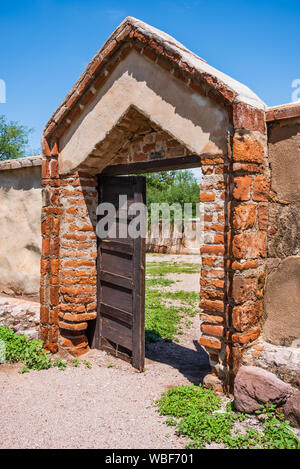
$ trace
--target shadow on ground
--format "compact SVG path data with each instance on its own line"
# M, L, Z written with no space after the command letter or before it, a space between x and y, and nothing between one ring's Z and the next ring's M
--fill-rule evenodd
M211 369L210 368L208 355L195 339L193 343L194 348L188 348L175 342L168 341L161 339L157 342L148 344L146 348L146 365L147 367L147 361L163 363L176 369L189 381L193 384L197 385L201 384L205 376L210 373Z

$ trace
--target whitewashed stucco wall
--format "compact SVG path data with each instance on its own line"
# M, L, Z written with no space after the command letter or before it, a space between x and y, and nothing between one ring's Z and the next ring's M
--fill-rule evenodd
M37 296L39 291L40 277L41 231L42 190L41 183L41 157L31 157L17 160L6 161L0 163L0 294Z

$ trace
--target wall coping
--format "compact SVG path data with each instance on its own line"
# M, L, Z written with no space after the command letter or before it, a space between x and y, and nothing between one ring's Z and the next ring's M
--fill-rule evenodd
M300 117L300 102L295 102L297 103L290 103L272 107L269 107L266 111L266 122L268 122L285 119Z
M19 169L27 167L37 166L41 166L42 165L43 157L42 155L34 155L36 156L31 156L27 157L12 159L8 160L0 161L0 171L9 170Z

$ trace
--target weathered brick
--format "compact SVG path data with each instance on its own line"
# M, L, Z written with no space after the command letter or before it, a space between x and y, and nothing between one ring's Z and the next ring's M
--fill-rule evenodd
M42 256L46 257L50 255L50 238L48 237L42 239Z
M58 324L58 319L59 307L57 306L50 309L49 320L49 324L56 325Z
M210 349L220 350L222 346L221 343L221 341L215 338L211 337L204 337L204 336L200 338L199 343L201 346L206 347Z
M252 176L243 176L241 177L235 177L234 180L234 184L233 195L236 200L246 201L250 200L250 193L252 181Z
M269 210L267 205L263 205L259 204L257 208L258 218L259 229L262 230L267 230L268 226L268 224Z
M60 223L60 219L58 218L52 218L52 223L51 228L52 234L57 236L59 235Z
M203 287L200 291L200 298L202 298L212 300L223 300L224 298L224 292L220 291L210 290L204 290Z
M74 305L69 303L65 304L66 303L61 303L60 306L62 312L66 312L65 311L76 313L84 313L85 311L85 306L83 305ZM61 316L59 317L63 317L63 313L61 313Z
M49 266L50 264L49 259L41 259L40 270L42 276L47 274L49 271Z
M78 336L61 336L60 341L61 345L67 348L80 347L84 347L88 345L88 341L86 336L82 334Z
M225 253L225 247L222 245L219 246L215 245L205 245L207 246L202 246L200 249L201 254L209 254L220 255L224 255Z
M215 201L215 194L213 193L208 193L202 192L204 193L200 193L200 202L211 202Z
M49 319L49 308L44 306L41 306L40 311L40 322L43 324L47 324Z
M202 332L205 334L206 334L218 337L222 337L224 332L224 327L220 326L203 324L200 327Z
M59 304L59 287L55 286L50 286L50 301L51 305L55 306Z
M259 132L265 134L266 130L265 119L265 111L257 109L242 102L238 102L233 104L233 123L235 129L245 129Z
M51 239L50 244L50 255L53 256L58 257L59 255L59 247L60 249L59 242L59 238L53 238L55 239Z
M208 300L202 300L199 305L201 309L206 310L204 311L209 311L223 313L224 311L224 302L215 300L214 301Z
M260 335L261 331L260 328L255 328L255 329L239 334L233 334L231 338L232 342L235 343L246 344L252 342L257 339Z
M263 258L266 257L266 232L257 232L255 233L242 233L234 236L232 246L232 252L235 258L240 259L253 259L261 257Z
M62 330L63 329L74 331L81 331L86 330L88 325L87 322L79 323L68 323L64 321L59 321L59 326Z
M209 315L204 313L200 313L200 320L207 323L213 324L220 325L224 324L225 320L223 316L213 315Z
M63 316L63 320L73 322L79 322L92 320L96 318L97 314L98 313L83 313L79 314L65 313Z
M255 140L251 140L246 137L233 137L233 161L256 163L262 163L263 159L263 146L259 142Z
M200 285L203 287L213 287L217 288L222 289L224 288L225 284L224 280L219 280L209 279L209 280L201 278L200 281Z
M229 264L229 268L231 267L232 270L238 270L243 271L245 270L257 268L258 264L259 263L255 260L249 260L251 261L239 262L235 261L231 263L230 261Z
M51 259L51 274L55 276L58 276L59 274L60 263L59 259Z
M242 230L246 230L253 227L254 224L256 219L256 205L250 205L242 204L235 207L234 206L233 219L233 225L234 229Z
M235 275L233 279L232 286L232 296L236 304L244 303L246 301L256 299L257 279L256 277L243 277L239 275Z
M42 161L42 178L44 179L48 179L50 177L50 173L49 160L46 159Z
M237 331L241 332L245 331L251 327L255 326L259 321L263 313L262 304L259 300L256 302L234 307L232 314L232 320L233 326Z
M263 175L259 175L254 179L253 188L253 200L256 201L260 201L264 202L268 201L270 190L270 182Z
M214 257L207 256L209 257L202 257L202 265L205 266L215 266L216 262L218 258Z
M50 235L51 227L51 217L49 216L42 222L41 227L41 231L42 235L48 236Z
M93 288L94 287L89 287L73 288L62 286L61 289L61 293L64 294L71 296L83 295L90 294L94 291Z

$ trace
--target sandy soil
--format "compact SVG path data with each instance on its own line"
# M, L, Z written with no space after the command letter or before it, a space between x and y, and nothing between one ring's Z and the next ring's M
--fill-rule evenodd
M92 369L85 368L83 364L77 368L70 366L64 371L53 369L41 371L35 371L22 375L18 373L20 365L0 365L0 395L1 399L0 414L1 429L0 434L0 448L153 448L157 449L172 448L184 448L185 441L175 435L173 428L163 424L164 419L155 411L154 402L165 391L173 386L181 384L199 383L208 370L208 362L206 354L198 345L199 331L199 317L194 317L190 328L186 328L178 343L162 341L151 345L146 353L146 370L142 373L138 373L128 364L97 350L93 350L81 358L92 363ZM199 277L195 274L176 274L176 289L186 289L192 285L199 292ZM151 260L172 260L188 262L199 262L199 256L171 256L151 256Z

